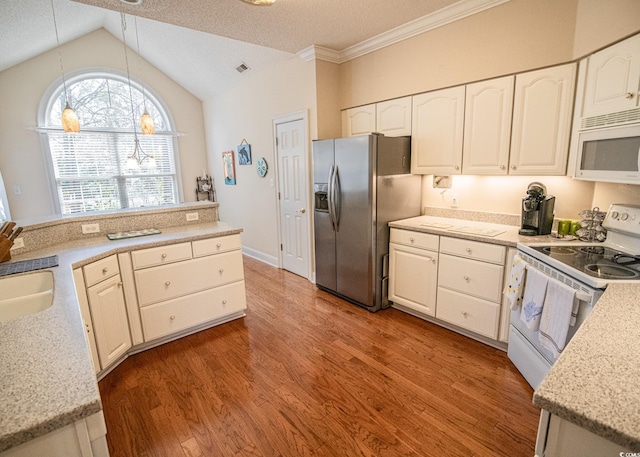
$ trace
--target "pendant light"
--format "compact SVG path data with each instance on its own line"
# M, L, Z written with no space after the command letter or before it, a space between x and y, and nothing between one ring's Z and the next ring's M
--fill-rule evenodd
M155 128L153 120L147 110L146 103L145 87L144 82L143 72L142 57L140 53L139 37L138 35L137 18L138 17L134 16L134 22L136 37L137 51L139 60L140 72L140 77L142 80L142 85L143 103L144 109L143 114L141 118L140 123L141 130L144 135L153 135L155 132Z
M137 133L135 118L135 107L133 99L133 93L131 83L127 49L125 32L126 28L126 20L124 12L121 12L121 25L124 49L127 74L127 81L128 81L131 109L132 122L134 138L134 150L131 156L128 157L127 162L127 166L132 167L140 167L144 161L148 160L149 166L155 166L155 158L145 153L141 147Z
M243 1L250 4L258 6L270 6L274 4L276 0L241 0Z
M67 89L60 47L60 43L54 5L54 0L51 0L51 5L56 36L57 48L62 77L65 100L65 107L62 113L61 120L62 126L65 132L70 133L76 133L80 131L80 125L79 120L76 114L69 104L69 95Z

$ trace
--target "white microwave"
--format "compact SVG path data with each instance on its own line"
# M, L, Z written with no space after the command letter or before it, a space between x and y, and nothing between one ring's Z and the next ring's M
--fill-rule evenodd
M578 135L578 153L575 172L575 179L640 184L640 124L633 124L624 126L582 131Z

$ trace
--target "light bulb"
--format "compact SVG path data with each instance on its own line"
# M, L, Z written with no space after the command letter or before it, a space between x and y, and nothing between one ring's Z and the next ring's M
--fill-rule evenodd
M145 135L152 135L155 133L155 129L154 125L153 120L149 113L145 110L141 118L140 124L142 133Z
M70 133L76 133L80 131L80 125L78 117L67 101L64 111L63 109L61 120L64 131Z

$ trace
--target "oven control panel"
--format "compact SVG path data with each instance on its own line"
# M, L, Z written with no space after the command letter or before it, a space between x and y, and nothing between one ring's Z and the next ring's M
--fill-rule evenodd
M612 204L602 225L609 231L623 232L640 236L640 206L617 204Z

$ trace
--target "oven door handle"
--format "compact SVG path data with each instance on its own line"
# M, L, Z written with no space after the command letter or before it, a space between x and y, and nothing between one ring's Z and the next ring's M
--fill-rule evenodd
M578 301L587 302L587 303L591 303L592 299L592 296L590 295L589 294L576 292L575 296Z

